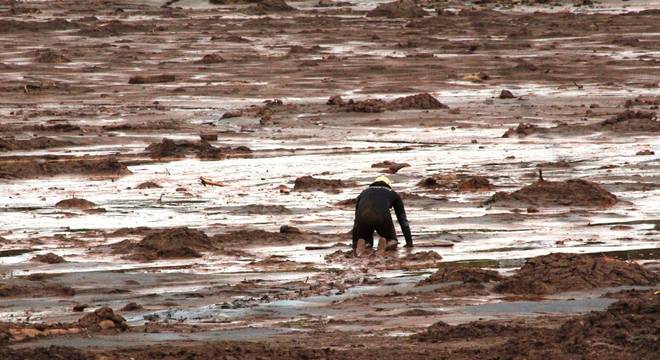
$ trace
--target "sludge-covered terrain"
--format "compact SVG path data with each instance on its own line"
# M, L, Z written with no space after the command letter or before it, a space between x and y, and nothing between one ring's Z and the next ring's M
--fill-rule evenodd
M653 359L658 352L658 266L660 235L659 89L660 4L650 1L400 1L178 1L0 1L0 344L7 359L316 358L581 359ZM356 196L381 173L389 175L404 200L416 247L355 257L349 248Z

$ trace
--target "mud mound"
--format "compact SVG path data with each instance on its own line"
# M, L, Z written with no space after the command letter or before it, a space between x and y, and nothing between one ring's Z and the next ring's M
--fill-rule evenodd
M131 32L145 31L152 30L147 26L143 25L136 22L132 23L122 22L118 20L112 20L105 22L97 22L92 25L83 27L77 32L75 34L80 36L91 37L103 37L116 36Z
M213 146L203 139L197 142L184 140L178 141L165 138L159 143L151 143L146 149L150 157L155 158L173 158L184 157L191 154L203 159L213 159L224 158L233 155L242 155L251 153L250 149L244 146L234 147L217 147Z
M57 140L52 138L46 137L38 137L25 140L17 140L10 138L6 138L0 139L0 151L9 151L24 150L43 149L57 147L61 147L73 145L73 143L68 141Z
M312 191L335 192L340 192L342 188L346 188L350 185L341 180L329 179L325 179L315 178L311 176L304 176L296 179L295 181L293 191Z
M482 283L501 280L504 278L495 271L476 268L443 266L429 277L419 282L419 285L424 285L440 283L460 281L466 283Z
M433 262L442 260L442 256L436 252L434 251L421 251L411 254L407 254L403 259L403 260L408 261L423 261L427 262L429 261L433 261Z
M629 99L625 101L624 106L628 108L636 106L651 106L657 109L658 106L660 106L660 96L645 96L641 95L633 99Z
M79 209L83 210L97 208L97 204L94 203L85 199L79 198L71 198L69 199L61 200L55 204L55 207L63 209Z
M54 264L63 263L65 262L64 258L60 256L53 253L46 253L48 254L38 255L32 258L32 261L35 261L50 264Z
M250 204L239 208L232 211L232 213L239 214L255 214L266 215L287 214L291 214L291 210L282 205L268 205L254 204Z
M129 84L150 84L157 83L174 82L176 79L174 75L168 74L160 74L156 75L136 75L129 78Z
M8 360L24 360L28 359L33 360L93 360L98 358L94 355L87 354L80 350L74 348L57 346L53 345L49 347L43 347L29 348L13 349L9 348L3 349L3 359Z
M369 99L358 101L351 99L343 106L344 111L350 112L373 113L378 113L383 112L387 108L387 104L385 101L378 99Z
M209 64L224 63L225 59L221 56L217 54L206 54L208 55L204 55L201 59L196 61L195 63L200 64Z
M85 315L78 320L79 326L89 331L96 332L107 330L118 332L124 331L128 329L128 326L125 319L121 316L114 313L112 309L108 307L101 307L93 312Z
M54 283L48 283L40 281L28 281L15 279L13 280L6 280L0 283L0 298L5 297L37 297L60 296L71 296L75 295L75 291L70 287Z
M597 130L605 130L615 132L660 132L660 122L654 112L635 111L631 110L624 110L626 111L591 127Z
M127 258L133 260L147 261L166 258L184 258L201 257L200 251L216 250L210 239L204 232L184 227L180 227L161 231L147 235L138 244L131 244L119 243L114 248L115 252L132 252Z
M62 54L58 52L51 49L40 49L35 52L34 58L34 62L41 63L67 63L72 61Z
M211 239L214 244L227 245L237 245L249 243L285 243L290 242L294 239L297 239L297 234L290 233L270 232L262 230L248 230L246 231L235 231L223 234L214 235Z
M522 136L526 136L547 131L547 128L542 128L536 125L525 123L519 123L517 127L508 129L502 136L503 138L507 138L511 137L515 135Z
M44 160L31 159L23 160L10 160L0 161L0 178L6 178L10 179L17 178L22 179L44 177L49 177L61 175L118 176L122 176L132 174L125 165L113 158L106 158L102 159L78 159Z
M401 0L393 2L382 4L367 13L367 17L376 17L399 18L414 18L423 17L429 15L425 10L417 5L413 0Z
M419 94L403 97L398 98L392 101L388 105L389 110L417 109L439 109L448 108L448 106L442 103L434 97L427 93L421 93Z
M562 181L548 181L540 180L530 185L524 187L511 193L502 192L498 192L485 202L486 204L507 203L520 203L541 206L568 206L591 207L607 207L616 204L618 201L617 197L595 183L579 179Z
M412 339L422 342L438 342L461 339L468 339L494 337L509 336L515 336L525 334L533 330L528 327L516 325L502 324L494 321L472 322L453 326L441 321L431 325L426 331L411 336Z
M282 12L292 12L297 11L297 9L289 5L283 0L262 0L255 5L251 6L245 10L247 13L254 14L264 14Z
M487 191L491 189L491 185L489 181L486 177L480 176L470 176L460 181L457 186L460 191Z
M397 173L401 169L406 167L410 167L410 164L406 163L398 163L390 161L386 161L377 163L371 165L372 168L384 168L386 172L393 174Z
M525 294L551 294L561 292L583 290L597 288L630 285L642 285L647 286L656 284L660 279L660 275L651 272L637 264L602 256L554 253L549 255L531 258L519 269L515 275L505 280L496 286L495 291L502 293Z
M161 186L155 182L151 181L147 181L142 183L137 186L136 185L136 189L145 189L162 188L162 186Z

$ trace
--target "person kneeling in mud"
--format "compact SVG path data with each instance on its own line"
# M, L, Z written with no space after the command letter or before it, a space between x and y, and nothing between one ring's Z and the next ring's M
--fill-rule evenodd
M355 213L355 219L352 234L352 244L353 250L359 253L365 246L373 247L373 234L375 230L382 237L386 239L385 250L395 250L398 244L395 228L390 213L390 208L394 208L396 216L406 241L406 247L411 247L413 246L411 233L402 200L398 194L391 187L392 181L385 176L379 176L373 183L358 196Z

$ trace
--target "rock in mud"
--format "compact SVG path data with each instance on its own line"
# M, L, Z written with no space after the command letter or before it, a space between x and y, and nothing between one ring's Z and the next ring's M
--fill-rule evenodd
M111 308L107 307L101 307L93 312L85 315L78 320L78 324L82 328L92 332L97 332L105 330L111 330L120 332L129 329L126 321L122 316L115 314Z
M336 192L340 192L342 188L348 187L350 185L345 182L341 180L333 179L325 179L315 178L311 176L303 176L303 177L296 178L293 191L313 191Z
M201 257L200 251L208 251L217 249L213 245L209 237L203 232L185 227L168 229L149 234L136 244L125 242L121 242L112 246L115 253L130 253L125 258L140 261L148 261L166 258L188 258Z
M549 181L539 180L530 185L524 187L511 193L502 192L498 192L485 202L488 204L514 204L519 203L537 206L567 206L590 207L609 207L619 202L616 196L604 189L598 184L588 181L580 179L572 179L564 181Z
M543 295L569 291L575 291L607 287L630 285L651 286L657 284L660 279L660 275L652 272L637 264L603 256L599 256L579 254L570 254L555 253L529 259L513 276L506 279L495 287L496 291L502 293Z
M69 159L47 160L36 159L16 160L8 160L0 161L0 178L13 179L22 179L57 176L62 175L114 176L122 176L132 174L125 165L113 158L104 158L102 159Z
M44 254L42 255L38 255L32 258L32 261L35 261L50 264L54 264L63 263L65 262L64 258L51 252L51 253Z
M140 184L135 188L138 189L145 189L162 188L162 186L161 186L155 182L151 181L147 181Z
M71 62L71 60L62 54L54 50L50 49L40 49L35 52L34 62L41 63L45 63L58 64Z
M366 13L368 17L376 17L399 18L414 18L423 17L429 15L424 9L420 7L412 0L401 0L393 2L379 5L374 9Z
M176 79L174 75L168 74L161 74L157 75L137 75L130 77L128 84L148 84L159 83L174 82Z
M396 173L403 168L408 167L410 167L410 164L406 163L398 163L390 161L384 161L382 162L376 163L371 165L372 168L385 168L388 173L394 174Z
M288 225L282 225L279 230L281 232L279 233L290 234L301 234L303 233L302 230L296 227Z
M505 89L501 91L498 97L500 98L498 99L510 99L515 98L515 97L511 91Z
M441 267L429 277L421 281L418 285L424 285L440 283L460 281L466 283L477 283L496 282L502 280L503 278L497 271L481 269L480 268L460 267L447 265Z
M430 94L426 93L421 93L419 94L397 98L388 103L388 108L391 110L419 109L423 110L432 109L444 109L449 107L442 103Z
M55 207L62 209L75 209L86 210L96 208L97 204L94 203L85 199L79 198L72 198L68 199L62 200L55 204Z
M61 147L73 145L73 142L59 140L47 137L40 136L34 138L23 140L18 140L11 138L0 138L0 151L12 151L23 150L44 149L48 148Z
M143 309L143 306L135 302L129 302L131 303L127 303L121 310L122 311L130 312L131 311L135 311Z

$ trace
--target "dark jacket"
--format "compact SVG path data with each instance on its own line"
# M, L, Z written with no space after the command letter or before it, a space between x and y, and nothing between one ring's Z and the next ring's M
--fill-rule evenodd
M385 217L390 217L390 209L394 208L395 213L406 241L406 245L412 246L412 238L410 229L406 215L403 202L399 195L384 182L374 182L358 196L356 206L355 219L356 223L360 222L381 223Z

